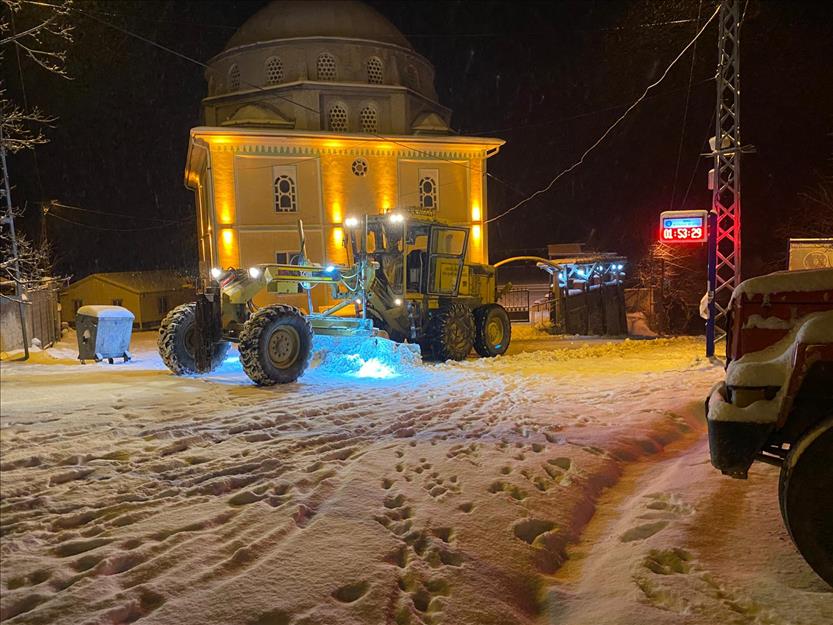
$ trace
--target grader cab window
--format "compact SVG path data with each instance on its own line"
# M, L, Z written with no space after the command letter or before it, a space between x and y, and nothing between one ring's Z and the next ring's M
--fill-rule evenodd
M433 226L430 233L430 246L431 252L428 258L428 294L456 296L458 292L462 269L467 248L468 230L464 228L441 227Z

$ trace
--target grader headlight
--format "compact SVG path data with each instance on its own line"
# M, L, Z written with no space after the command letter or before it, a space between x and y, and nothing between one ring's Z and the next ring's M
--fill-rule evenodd
M260 268L256 267L249 267L248 272L249 276L253 279L257 279L262 275L262 271Z

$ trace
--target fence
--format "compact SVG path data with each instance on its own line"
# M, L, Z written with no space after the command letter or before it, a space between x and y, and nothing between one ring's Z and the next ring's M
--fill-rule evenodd
M530 320L530 293L528 289L512 289L500 297L499 303L507 310L510 320L526 322Z
M28 290L26 294L26 302L23 307L30 342L34 339L38 339L42 346L46 347L57 341L61 335L58 292L59 288L57 283L49 283L43 286ZM19 350L23 348L23 340L20 315L20 308L17 300L5 295L0 298L0 350L5 351Z

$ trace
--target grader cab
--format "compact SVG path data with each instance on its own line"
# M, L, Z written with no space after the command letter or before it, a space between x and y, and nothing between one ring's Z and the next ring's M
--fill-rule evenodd
M161 357L168 368L179 375L212 371L224 360L231 342L237 342L244 371L258 386L292 382L302 375L311 360L314 335L398 341L436 360L465 359L473 348L482 356L495 356L506 352L512 331L506 311L496 303L495 268L466 262L470 229L441 222L432 216L397 212L346 220L347 244L352 263L347 266L319 265L307 261L303 228L299 222L300 252L294 265L263 264L244 269L211 269L211 279L199 291L197 301L172 310L161 324L158 344ZM252 299L262 291L279 294L297 293L299 287L308 294L308 313L281 303L257 308ZM314 313L310 291L317 286L329 287L334 305L323 311Z

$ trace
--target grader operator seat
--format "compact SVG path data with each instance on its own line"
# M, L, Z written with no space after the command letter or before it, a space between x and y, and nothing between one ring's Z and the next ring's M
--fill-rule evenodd
M407 291L420 292L424 292L424 283L425 269L427 265L427 253L423 250L415 249L408 253L406 265L408 274L407 287Z

